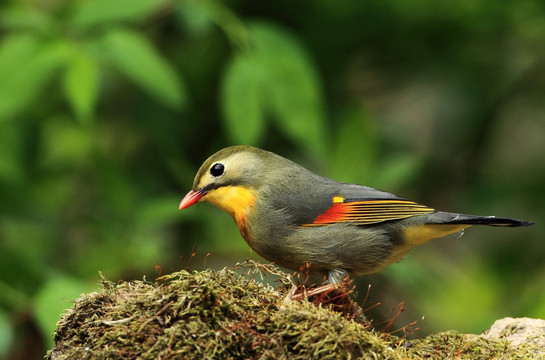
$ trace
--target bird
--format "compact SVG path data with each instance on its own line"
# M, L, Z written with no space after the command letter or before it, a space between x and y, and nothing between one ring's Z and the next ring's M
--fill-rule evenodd
M405 257L413 247L463 230L471 225L484 225L504 227L530 226L533 222L502 217L470 215L439 211L432 208L387 192L364 186L336 181L316 174L290 160L271 152L247 145L238 145L225 148L210 156L202 165L196 174L192 188L179 203L179 210L185 209L199 202L206 201L230 214L247 244L260 256L290 270L298 271L306 265L310 273L323 275L327 284L338 284L347 278L375 273Z

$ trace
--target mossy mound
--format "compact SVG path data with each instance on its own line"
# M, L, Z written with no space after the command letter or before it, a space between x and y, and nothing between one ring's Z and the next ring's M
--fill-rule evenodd
M47 359L109 359L254 358L325 359L348 358L388 359L455 358L522 358L532 353L530 348L520 347L516 352L507 347L505 342L490 341L475 335L464 335L453 332L437 334L424 339L410 341L375 331L334 311L305 301L285 301L289 287L285 283L276 290L240 275L232 268L219 271L182 271L159 278L156 282L138 281L115 284L104 280L102 291L81 296L59 322L55 337L55 346L47 355ZM247 268L256 274L264 269L273 271L285 277L279 270L252 264Z

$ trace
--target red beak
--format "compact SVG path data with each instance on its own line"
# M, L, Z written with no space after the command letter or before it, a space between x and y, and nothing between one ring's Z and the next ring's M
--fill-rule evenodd
M205 195L206 195L206 191L196 191L190 190L192 191L188 192L182 200L179 206L179 210L181 210L191 206L192 205L196 203Z

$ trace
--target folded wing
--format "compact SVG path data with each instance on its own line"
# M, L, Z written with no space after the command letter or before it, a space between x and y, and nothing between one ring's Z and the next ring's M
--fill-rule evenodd
M324 212L318 215L312 223L304 224L305 227L314 226L321 226L339 223L352 223L356 225L369 225L387 221L398 220L418 215L434 212L435 210L426 206L407 200L396 198L386 199L382 198L350 199L346 199L340 196L335 196L332 200L332 205Z

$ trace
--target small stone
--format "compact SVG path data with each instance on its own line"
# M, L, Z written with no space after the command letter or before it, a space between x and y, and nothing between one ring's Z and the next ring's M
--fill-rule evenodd
M513 318L507 317L496 321L495 321L491 328L482 335L487 339L492 340L507 340L510 347L514 348L524 344L535 346L538 349L536 355L545 355L545 320L540 319L522 318Z

